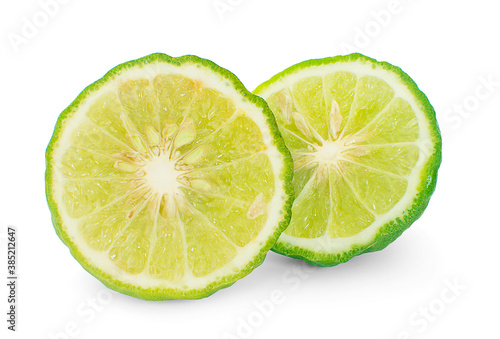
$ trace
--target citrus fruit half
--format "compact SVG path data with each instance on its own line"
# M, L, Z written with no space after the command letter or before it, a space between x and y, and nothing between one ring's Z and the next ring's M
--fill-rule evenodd
M126 294L145 299L192 299L204 297L235 282L259 265L289 221L293 195L291 179L293 167L292 159L281 138L273 116L265 101L247 91L236 76L210 61L193 56L175 58L162 54L153 54L146 57L119 65L84 90L60 116L47 151L46 193L56 232L82 266L109 287Z
M293 156L295 200L293 205L291 222L274 247L277 252L321 266L331 266L348 260L358 254L382 249L392 242L422 214L435 188L438 168L441 160L441 139L433 108L426 97L408 75L399 68L358 54L306 61L290 67L259 86L254 92L266 99L275 116L286 144Z

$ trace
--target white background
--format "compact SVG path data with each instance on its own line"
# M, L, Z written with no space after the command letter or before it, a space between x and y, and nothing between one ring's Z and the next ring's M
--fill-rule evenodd
M498 242L500 237L498 155L500 119L499 9L492 0L459 1L411 0L391 0L337 1L202 0L198 1L127 1L67 0L44 22L43 5L36 0L2 1L0 7L0 210L1 241L0 336L11 338L323 338L499 338L500 290ZM115 65L157 51L175 56L193 54L209 59L234 72L250 90L274 74L302 60L348 53L352 49L402 67L427 95L436 109L443 136L443 160L435 193L424 215L394 243L381 252L363 255L334 268L315 268L270 252L263 265L231 287L200 301L146 302L110 291L80 267L54 232L44 194L44 152L59 113L89 84ZM7 294L5 233L7 225L17 226L19 241L18 332L6 331ZM282 293L279 303L268 306L273 293ZM36 32L25 31L29 21L39 26ZM222 12L215 9L216 4L229 6ZM264 313L256 304L268 305ZM489 90L482 83L492 81ZM454 291L447 286L456 284Z

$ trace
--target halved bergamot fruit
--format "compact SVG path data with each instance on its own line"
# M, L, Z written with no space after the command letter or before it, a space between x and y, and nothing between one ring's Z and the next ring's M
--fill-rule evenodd
M292 257L301 258L315 265L332 266L348 260L358 254L382 249L392 242L422 214L435 188L438 168L441 160L441 138L432 106L410 77L399 68L358 54L306 61L290 67L259 86L254 93L265 98L275 115L282 134L294 160L294 177L295 201L293 205L291 222L274 247L275 251Z
M48 201L57 233L83 267L109 287L126 294L145 299L201 298L233 283L259 265L289 221L293 195L291 179L293 168L292 159L281 138L273 116L264 100L248 92L232 73L207 60L192 56L173 58L163 54L152 55L117 66L95 83L86 88L60 116L47 152L46 184Z

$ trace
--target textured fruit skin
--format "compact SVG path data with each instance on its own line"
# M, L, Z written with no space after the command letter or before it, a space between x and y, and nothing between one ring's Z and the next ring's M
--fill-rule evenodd
M382 250L395 240L421 216L428 204L431 196L435 189L437 180L437 173L442 159L442 141L434 109L425 95L408 75L398 67L385 62L381 62L358 53L348 55L309 60L294 65L275 75L267 81L258 86L253 92L258 95L275 82L287 76L305 68L341 62L358 61L378 66L388 71L395 73L402 82L414 96L430 123L429 128L434 148L427 162L423 168L417 189L419 192L408 206L401 216L384 224L370 241L362 245L352 246L350 250L334 253L313 251L278 240L272 250L278 253L294 258L301 259L308 263L318 266L334 266L346 262L355 256L365 253Z
M229 71L206 59L191 55L172 57L162 53L155 53L139 59L126 62L115 67L98 80L84 89L72 103L60 114L51 139L46 151L46 172L45 176L47 201L51 213L53 225L58 236L69 249L72 255L81 265L87 271L109 288L124 294L146 300L195 299L200 299L211 295L221 289L229 286L248 274L263 262L267 253L290 222L292 204L294 195L292 182L293 172L293 161L290 153L286 147L280 133L274 117L265 100L249 92L235 75ZM231 82L235 89L249 101L261 108L265 116L273 138L272 142L283 156L284 165L281 177L286 197L281 214L281 219L277 228L262 247L259 253L240 271L234 274L226 276L200 289L183 290L170 288L143 288L117 280L91 264L82 254L67 234L54 197L52 181L53 169L53 154L66 123L86 97L91 93L98 90L108 81L125 69L155 62L162 62L177 65L189 63L209 68Z

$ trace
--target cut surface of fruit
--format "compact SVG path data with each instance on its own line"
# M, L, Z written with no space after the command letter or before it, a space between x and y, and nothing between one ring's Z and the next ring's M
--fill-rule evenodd
M56 232L83 267L109 287L126 294L145 299L201 298L233 283L259 265L280 234L288 225L293 196L291 179L293 168L292 159L283 142L273 116L264 100L248 92L233 74L209 61L193 56L173 58L163 54L152 55L117 66L98 81L85 89L80 95L60 116L47 151L46 190Z
M294 183L295 197L290 224L274 246L274 251L321 266L332 266L348 260L358 254L382 249L394 240L422 214L435 188L441 157L441 138L432 106L410 77L397 67L357 54L306 61L290 67L259 86L254 92L266 99L275 116L286 144L294 159Z

